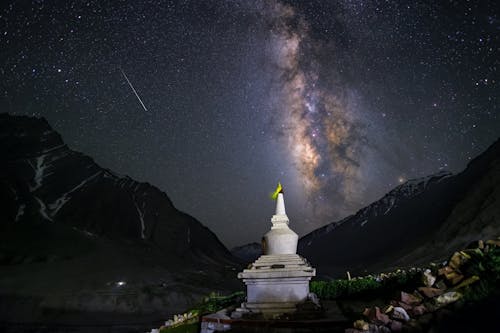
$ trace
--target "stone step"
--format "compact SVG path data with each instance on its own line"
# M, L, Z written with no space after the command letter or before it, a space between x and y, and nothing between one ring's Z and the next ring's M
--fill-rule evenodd
M248 311L256 313L271 314L278 314L294 312L296 311L296 304L291 302L281 302L279 303L242 303L242 311Z
M272 265L276 264L277 265L282 264L280 265L287 264L308 264L308 262L303 260L283 260L279 261L275 260L277 261L256 261L251 265Z
M266 267L272 268L275 269L281 269L289 267L312 267L307 263L289 263L285 264L279 263L267 264L263 263L261 264L253 264L247 269L260 269Z
M305 265L309 264L303 261L283 261L281 262L256 262L251 265L254 266L264 266L281 265Z
M264 273L285 272L313 272L314 269L310 267L297 267L296 268L292 268L272 269L264 269L266 268L261 269L249 270L244 270L244 272L253 273Z
M246 302L248 303L243 303L242 306L243 307L247 309L258 309L256 308L263 309L267 309L286 308L290 308L295 309L296 307L296 303L292 302L270 302L256 303L252 303Z
M239 273L237 278L244 279L256 279L260 280L267 279L303 279L310 280L311 276L315 276L315 268L310 268L308 269L299 269L293 270L279 269L245 270Z
M268 262L285 261L304 261L304 258L298 257L276 257L274 258L259 258L255 261L258 262Z
M258 258L264 259L271 258L276 258L283 257L281 258L290 257L300 257L301 259L301 256L297 254L275 254L273 255L262 255Z
M307 261L303 260L292 260L289 259L285 260L257 260L252 263L255 264L266 264L270 265L274 264L293 263L307 263Z
M298 256L292 256L280 257L280 256L264 258L261 256L255 261L290 261L299 260L301 261L306 260L302 257Z
M310 269L311 267L307 265L303 264L301 265L286 265L283 267L273 267L268 265L254 266L250 268L251 270L255 269L256 270L285 270Z

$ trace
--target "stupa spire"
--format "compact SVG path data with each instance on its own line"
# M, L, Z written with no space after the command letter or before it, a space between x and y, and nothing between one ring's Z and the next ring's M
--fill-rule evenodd
M284 200L284 196L283 193L279 193L278 196L276 206L276 210L275 215L286 215Z

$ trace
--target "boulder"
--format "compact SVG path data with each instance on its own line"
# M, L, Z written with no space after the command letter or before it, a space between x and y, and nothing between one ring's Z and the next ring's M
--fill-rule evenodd
M458 292L454 291L451 291L439 296L436 298L435 299L437 305L442 306L452 303L458 300L462 297L462 294Z
M466 248L469 249L476 249L483 250L485 242L481 239L480 240L474 241L468 245L467 246Z
M439 276L440 275L444 275L446 279L446 280L450 281L452 285L454 285L458 283L463 279L463 275L461 273L450 266L447 266L442 268L438 271Z
M394 306L392 305L388 305L383 308L383 313L387 314L393 311Z
M418 290L421 293L426 297L428 298L432 298L440 295L444 293L444 290L438 288L426 287L419 287Z
M348 328L343 332L348 333L363 333L367 331L360 330L353 328Z
M422 302L422 298L419 295L406 293L405 292L401 292L401 302L403 302L409 305L416 305L421 303Z
M369 327L370 328L366 331L362 331L360 332L367 333L391 333L390 329L382 325L383 326L379 326L374 324L370 324Z
M409 309L410 311L413 307L413 306L403 302L399 301L400 302L396 302L396 306L402 307L403 308L408 311Z
M393 311L391 315L393 319L395 319L405 321L409 321L410 319L410 317L405 309L401 307L394 307Z
M392 332L400 332L402 330L403 326L403 325L400 321L394 320L392 322L391 320L389 327Z
M479 276L475 275L471 276L473 277L470 277L463 281L458 285L453 288L454 289L459 289L469 285L479 280L480 279Z
M391 331L388 327L381 325L382 326L370 325L370 329L369 332L372 333L391 333ZM374 326L376 327L373 327Z
M440 268L438 271L438 275L440 276L444 275L445 277L447 273L448 274L454 272L454 269L449 266L447 266Z
M432 287L436 280L436 278L432 273L430 269L427 269L423 272L422 277L422 281L426 287Z
M363 313L370 321L376 324L388 324L390 321L389 316L381 312L379 307L375 307L373 308L366 308L364 312Z
M460 252L455 252L452 256L449 263L449 266L454 269L458 269L471 258L470 255L469 255L463 251L458 251Z
M414 316L419 316L423 315L427 311L426 307L422 304L417 306L416 306L411 310L411 314Z
M321 308L321 306L319 298L315 293L310 292L308 295L308 300L309 300L315 305L319 308Z
M435 285L435 287L442 290L446 290L447 288L447 287L444 281L442 280L438 281Z
M455 285L457 284L464 279L464 276L462 274L455 272L454 272L447 276L447 279L452 283L450 284Z
M353 325L354 328L359 330L366 331L369 329L369 325L366 321L362 320L358 320L354 322Z
M499 247L500 247L500 240L487 240L486 243L488 245Z

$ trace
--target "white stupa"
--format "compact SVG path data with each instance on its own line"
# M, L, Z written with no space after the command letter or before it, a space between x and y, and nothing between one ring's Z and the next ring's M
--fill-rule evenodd
M289 220L286 214L283 194L281 190L277 197L276 214L271 218L272 225L271 230L264 235L263 242L263 255L242 272L238 274L238 278L243 280L247 288L247 302L243 303L236 313L247 312L257 312L265 315L292 312L296 310L296 305L306 300L309 294L309 281L315 274L315 269L311 267L307 261L296 253L298 240L298 235L288 227Z

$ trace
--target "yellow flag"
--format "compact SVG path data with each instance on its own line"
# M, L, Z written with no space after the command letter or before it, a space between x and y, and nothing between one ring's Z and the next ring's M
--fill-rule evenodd
M270 195L273 200L277 200L278 196L278 194L283 192L283 188L280 182L279 181L276 189L273 193L270 194Z

